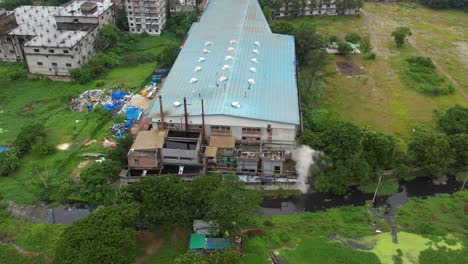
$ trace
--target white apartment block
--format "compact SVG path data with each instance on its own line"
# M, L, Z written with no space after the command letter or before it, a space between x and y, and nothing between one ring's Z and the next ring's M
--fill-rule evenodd
M273 17L283 17L291 15L304 16L321 16L349 15L353 15L358 14L359 8L349 8L341 9L337 4L337 0L307 0L298 5L300 7L295 7L291 0L288 5L284 4L280 9L273 12Z
M197 0L169 0L169 10L171 15L175 15L180 13L184 13L191 12L195 11L197 6L196 1Z
M104 25L110 23L114 23L115 18L112 0L102 0L84 1L76 0L61 6L21 6L12 11L0 11L0 61L26 61L30 73L36 74L62 76L68 76L71 69L78 68L84 64L96 54L95 40Z
M142 33L146 33L157 36L161 34L166 22L167 14L167 0L125 0L125 8L127 13L129 29L130 33L140 34Z

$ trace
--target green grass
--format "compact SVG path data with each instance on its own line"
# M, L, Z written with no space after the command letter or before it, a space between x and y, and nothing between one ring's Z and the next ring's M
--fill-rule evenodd
M363 10L371 15L364 14L359 17L314 17L291 19L296 28L303 24L316 26L318 31L326 36L336 35L342 38L348 33L357 32L363 36L369 36L377 56L376 60L364 60L361 55L344 57L331 55L327 70L336 74L329 78L318 106L324 107L346 121L350 121L361 126L367 126L381 132L398 135L404 138L410 135L412 129L420 125L434 126L434 111L444 111L456 104L468 106L468 76L466 72L468 68L468 46L464 40L468 37L468 17L465 12L450 10L434 10L418 6L412 8L391 4L365 3ZM404 80L407 63L405 59L411 56L419 56L430 57L436 65L438 75L442 76L456 88L455 94L435 97L422 94L416 91L414 87ZM364 68L366 75L351 78L338 74L335 62L343 60L349 61ZM407 26L412 30L411 42L398 49L389 34L399 25ZM303 94L302 98L308 98Z
M26 65L15 63L0 63L0 145L11 144L22 127L33 122L40 122L45 124L47 135L47 140L54 145L65 143L72 143L71 149L64 151L58 151L54 154L45 156L41 155L28 154L22 159L20 168L9 176L0 178L0 193L6 198L19 203L32 204L39 202L40 181L37 176L37 168L55 171L53 180L57 181L70 175L82 159L79 155L88 152L101 152L105 151L98 142L85 148L84 142L89 139L95 139L99 141L109 136L108 130L114 121L106 118L96 112L88 113L79 113L69 110L68 103L70 99L87 90L96 89L96 81L83 85L74 83L58 82L43 79L37 80L22 78L15 80L9 80L9 74L26 70ZM158 65L154 62L135 65L131 67L119 66L100 78L105 84L102 88L111 90L114 85L124 85L124 89L138 90L145 82ZM174 42L174 40L162 37L137 36L138 42L130 54L148 53L159 54L168 43Z
M142 264L147 263L147 264L154 263L168 264L173 263L174 259L185 253L188 249L190 234L190 230L187 228L179 227L175 228L171 227L159 227L154 230L141 232L137 240L137 262Z
M55 224L34 224L30 222L15 219L9 216L8 212L4 209L6 205L6 201L4 199L1 203L0 216L0 236L2 240L9 241L10 244L0 245L0 263L44 263L45 258L54 257L56 245L60 236L63 232L65 228L65 225ZM21 254L14 248L17 246L28 252L28 254Z
M378 190L377 195L380 196L390 195L398 192L399 185L397 181L384 181L386 182L381 182L381 183ZM377 186L377 183L370 183L372 184L358 186L358 190L359 190L364 193L374 193Z
M252 226L253 229L262 229L265 233L264 236L245 237L244 255L242 259L242 263L272 263L268 259L268 251L273 250L280 250L280 257L284 256L284 258L292 263L315 263L307 260L311 258L320 259L324 256L320 251L332 252L336 254L336 258L330 258L330 263L338 263L344 256L358 260L368 259L369 261L376 260L374 255L357 251L348 246L338 244L334 242L328 242L325 237L332 233L350 237L367 236L373 234L374 230L370 223L377 221L373 216L369 214L366 206L361 207L347 207L335 209L314 213L308 213L284 216L278 216L258 218ZM268 226L264 225L264 221L271 221L274 226ZM384 230L388 230L386 223L380 223ZM312 247L318 250L312 250L306 254L307 249Z
M397 213L399 217L398 222L402 230L415 233L433 235L443 236L447 234L451 234L455 236L462 237L468 235L468 214L466 214L466 201L468 198L468 191L453 193L450 197L437 197L425 199L415 198L412 199L402 207L398 209Z

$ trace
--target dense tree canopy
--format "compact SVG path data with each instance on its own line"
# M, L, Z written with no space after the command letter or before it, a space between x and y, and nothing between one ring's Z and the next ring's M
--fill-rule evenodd
M448 109L446 113L439 117L438 122L438 128L444 132L448 134L468 133L468 108L460 106L460 104Z
M422 130L414 133L413 138L409 145L409 153L412 158L415 165L421 167L434 176L439 176L444 173L453 161L454 154L449 142L447 135L433 131L426 131Z
M290 35L294 33L294 26L290 23L286 21L281 21L272 21L270 25L272 32L280 34L283 34Z
M455 167L464 167L468 166L468 134L454 134L456 135L451 135L449 138L450 144L454 152L454 154L455 164L454 162Z
M136 205L121 205L113 207L100 208L85 218L77 221L70 226L66 228L57 245L55 263L60 264L65 264L69 263L78 264L101 263L118 264L134 263L134 257L131 252L135 248L135 244L132 239L136 234L134 227L137 220L138 213L138 209Z
M343 162L349 159L358 154L361 150L361 143L363 134L360 128L350 123L337 122L326 129L321 136L322 149L333 161L335 164L338 160Z
M118 43L123 37L123 33L115 25L111 24L105 24L99 34L99 36L96 40L96 46L98 50L105 50L112 47L114 45Z
M407 37L411 36L412 34L412 33L408 27L398 27L396 30L391 33L391 34L394 39L394 40L398 47L401 47L404 43Z
M243 221L250 215L255 212L260 201L257 195L244 189L242 184L236 176L209 175L207 176L200 176L189 182L184 181L176 176L166 176L146 178L138 183L131 185L128 189L131 199L141 204L141 210L143 219L152 224L171 223L185 223L195 219L203 219L211 221L217 225L220 230L232 230L238 227L239 222Z
M468 9L468 1L466 0L419 0L419 2L431 8L438 9L448 8L463 9Z

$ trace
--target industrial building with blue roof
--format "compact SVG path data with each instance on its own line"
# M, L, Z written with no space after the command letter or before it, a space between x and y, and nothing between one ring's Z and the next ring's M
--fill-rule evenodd
M301 123L298 92L296 78L295 47L293 36L272 33L257 0L210 0L200 20L192 25L185 42L160 92L165 122L183 125L185 111L183 102L186 97L189 125L201 125L202 98L204 102L204 117L206 126L257 127L263 129L284 129L278 135L277 140L294 140ZM156 99L149 111L154 123L161 122L160 105Z

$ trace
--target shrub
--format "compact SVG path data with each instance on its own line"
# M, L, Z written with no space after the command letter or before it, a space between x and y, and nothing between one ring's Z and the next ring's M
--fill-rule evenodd
M368 54L366 57L365 55L365 59L370 60L375 60L376 58L376 54L375 53L372 53Z
M45 137L39 137L37 138L36 138L35 142L31 149L32 152L36 154L43 155L48 155L54 153L56 149L55 148L53 145L48 142L47 141Z
M336 43L340 41L339 37L335 35L331 35L329 38L329 42L332 43Z
M348 33L345 37L345 41L348 42L355 44L358 44L361 40L361 38L359 34L352 32L354 33Z
M346 55L350 54L353 50L350 44L346 42L338 42L338 52L342 55Z
M20 164L19 153L18 149L17 149L13 147L8 150L8 151L0 153L0 176L6 176L15 170Z
M105 85L105 82L103 80L99 80L97 81L96 82L96 87L101 87Z
M16 138L14 142L14 146L18 149L20 157L26 154L30 150L32 145L36 142L36 140L42 137L42 138L46 136L45 129L44 125L42 124L37 123L33 123L22 128Z

